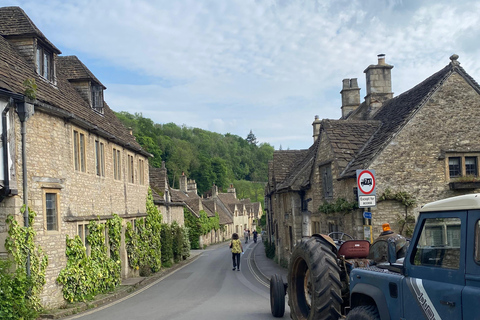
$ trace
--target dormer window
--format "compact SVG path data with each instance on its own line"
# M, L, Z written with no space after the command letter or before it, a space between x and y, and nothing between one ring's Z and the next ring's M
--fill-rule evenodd
M96 111L102 114L104 113L103 106L103 87L99 85L93 85L92 83L92 100L91 98L92 104L92 108Z
M37 73L47 80L52 81L53 77L53 54L41 46L37 44L36 55L36 69Z

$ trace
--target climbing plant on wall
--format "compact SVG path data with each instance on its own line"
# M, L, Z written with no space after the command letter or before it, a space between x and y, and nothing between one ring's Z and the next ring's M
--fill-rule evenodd
M184 208L184 216L185 226L188 228L189 232L188 232L190 244L192 249L199 249L200 247L199 241L199 237L202 233L201 227L199 219L191 213L188 209Z
M48 265L48 258L43 252L40 246L36 245L34 241L36 234L32 226L36 213L28 208L28 215L29 227L20 226L13 216L9 215L6 220L8 227L8 235L5 241L5 247L11 258L11 260L0 261L0 319L35 319L41 307L39 296L45 283L45 272ZM28 254L30 257L30 276L27 276L26 266ZM24 205L21 210L22 216L25 214L26 206Z
M331 203L329 202L325 202L319 207L318 211L326 214L341 213L348 213L358 208L358 203L356 202L349 202L345 199L341 198L338 198L335 202Z
M405 213L397 215L397 223L399 227L399 233L409 237L413 235L413 231L415 222L415 217L409 213L408 208L415 206L416 202L414 196L404 191L394 192L388 188L384 192L379 198L378 202L389 200L393 200L399 202L405 206Z

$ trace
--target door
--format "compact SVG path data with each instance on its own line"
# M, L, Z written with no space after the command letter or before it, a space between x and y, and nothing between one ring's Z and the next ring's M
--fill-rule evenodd
M462 293L463 313L463 319L480 319L480 305L479 301L480 293L480 210L471 210L468 215L468 230L466 250L466 273L465 277L466 281L465 288Z
M464 287L465 253L467 211L457 211L455 212L427 213L423 214L417 223L420 226L412 238L416 240L410 244L408 259L405 262L406 276L403 281L404 319L446 319L444 320L462 319L462 291Z

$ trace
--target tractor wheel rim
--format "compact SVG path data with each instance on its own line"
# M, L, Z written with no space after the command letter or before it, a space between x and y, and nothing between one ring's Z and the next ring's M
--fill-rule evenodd
M310 279L310 271L308 268L305 273L304 282L304 288L305 300L308 307L309 308L311 308L312 298L312 285Z

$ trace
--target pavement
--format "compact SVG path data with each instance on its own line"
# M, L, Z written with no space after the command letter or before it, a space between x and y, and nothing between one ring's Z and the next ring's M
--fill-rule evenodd
M121 284L113 292L105 294L98 295L91 301L72 303L63 308L51 310L46 310L37 320L46 319L59 319L67 317L125 298L135 291L153 284L196 260L206 250L191 250L190 255L187 259L176 264L169 268L162 269L158 272L148 277L140 277L123 279ZM264 244L261 240L254 244L252 240L249 246L253 246L251 254L249 258L254 271L265 283L269 284L271 276L275 274L281 275L285 283L286 282L287 270L274 262L273 260L266 257ZM225 242L207 247L211 249L217 246L225 245Z

